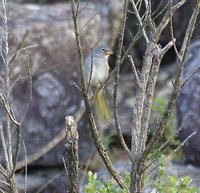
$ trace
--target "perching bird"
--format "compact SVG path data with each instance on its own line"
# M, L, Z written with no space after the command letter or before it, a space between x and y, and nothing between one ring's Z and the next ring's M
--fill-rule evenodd
M85 65L85 71L87 83L87 86L89 83L90 88L94 88L96 89L103 85L101 84L107 79L109 71L108 59L109 55L113 54L112 50L103 46L100 46L93 49L91 54L87 57L84 63ZM101 89L100 89L96 96L95 101L95 106L97 118L100 125L100 127L103 123L106 124L110 124L111 120L110 112L105 93L105 89L103 88Z

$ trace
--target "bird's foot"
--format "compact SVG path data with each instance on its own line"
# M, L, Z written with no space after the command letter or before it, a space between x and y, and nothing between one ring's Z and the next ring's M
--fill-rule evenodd
M104 83L100 83L99 86L100 89L104 89L105 88L105 84Z

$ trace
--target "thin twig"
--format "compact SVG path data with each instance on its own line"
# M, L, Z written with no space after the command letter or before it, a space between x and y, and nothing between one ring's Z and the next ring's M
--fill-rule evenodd
M170 23L169 21L170 25L170 30L173 43L173 47L178 58L180 59L180 56L176 45L174 33L173 24L173 19L171 11L172 9L172 0L170 0L169 4L170 16Z
M196 133L196 131L193 132L180 144L179 145L175 150L172 150L174 151L170 153L166 158L167 160L171 159L173 154L177 152L180 148L184 146L185 143L193 137ZM157 168L162 161L163 163L163 160L159 160L159 161L155 159L151 162L152 163L148 165L149 168L151 164L152 165L155 161L158 161L154 167L149 171L148 170L148 174L149 176L152 172L152 171L156 170L154 169Z
M117 96L119 81L119 66L116 72L115 79L114 91L113 95L114 101L114 113L115 123L116 129L118 133L118 136L120 140L122 146L127 153L131 161L132 159L131 154L129 149L128 148L124 139L120 124L119 119L119 115L117 109ZM120 61L122 53L122 48L123 44L124 34L125 27L127 14L128 4L128 0L125 0L124 5L123 16L121 28L120 33L121 35L119 41L119 45L117 53L117 58L116 63L117 65Z
M137 70L135 66L135 64L131 55L128 55L128 58L130 62L132 70L136 79L137 84L140 85L139 75L138 74Z
M16 126L20 126L21 124L18 122L17 121L13 115L11 108L6 101L6 99L5 99L3 94L1 90L0 92L0 98L2 101L5 109L8 115L11 120Z
M12 62L14 57L19 53L23 51L26 51L28 49L35 48L39 45L33 45L31 46L27 46L18 50L14 53L12 54L8 61L9 64Z
M26 193L27 192L28 184L27 185L28 179L28 173L27 158L27 152L24 140L22 138L23 150L24 148L25 162L25 173L24 171L25 175L24 173L25 177L25 181L24 188L25 186L24 190L24 193Z
M180 89L182 89L188 81L190 81L197 71L198 72L200 69L200 65L194 69L182 83L180 86Z
M143 24L142 20L138 11L134 0L131 0L131 3L133 7L134 12L136 16L140 26L142 29L143 35L146 41L147 44L149 42L149 40L144 27Z
M33 83L32 78L32 74L31 69L30 60L28 52L28 50L26 50L27 64L28 69L28 73L29 81L28 80L29 84L29 96L25 111L24 112L23 116L22 116L20 121L21 125L23 123L28 112L28 110L32 100L32 93L33 87L32 89L33 84L31 83Z
M6 168L10 174L11 171L10 170L10 164L9 166L10 163L8 159L8 154L6 146L5 137L2 125L0 122L0 136L3 149L3 152L6 164Z
M185 143L189 140L195 135L197 134L197 131L196 130L193 132L188 136L187 137L184 141L182 141L180 145L167 156L168 157L170 157L175 153L182 147L183 147Z
M0 164L0 172L2 176L6 179L7 179L7 173L3 166Z

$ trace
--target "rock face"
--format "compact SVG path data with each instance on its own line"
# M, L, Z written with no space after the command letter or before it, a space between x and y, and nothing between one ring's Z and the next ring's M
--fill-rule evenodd
M29 104L27 115L24 120L22 133L26 146L28 156L38 151L58 135L64 128L65 115L71 115L75 116L79 110L82 98L81 93L74 85L74 81L80 86L79 60L75 38L71 7L69 3L62 4L44 5L22 4L11 4L9 7L9 45L11 53L15 53L17 50L27 46L33 46L33 48L27 49L17 54L12 63L13 66L11 75L13 83L20 75L20 77L13 89L13 107L18 119L23 117ZM89 45L93 46L101 41L105 43L102 33L106 37L108 32L101 26L105 26L101 19L106 9L104 4L104 8L95 5L90 3L81 3L79 8L80 12L78 15L78 24L81 31L81 39L83 47L83 52L86 56L90 50ZM87 123L87 119L83 118L81 122L78 124L80 144L80 163L84 164L95 151L92 140L90 136L89 127ZM64 140L47 154L37 161L32 163L32 165L39 165L52 166L63 165L61 156L64 146ZM30 65L32 78L32 98L30 102L30 97L29 72L28 65ZM23 148L19 159L24 159ZM108 7L112 7L111 2ZM109 37L113 37L110 32Z
M77 50L70 4L63 4L45 5L41 6L28 4L9 4L9 45L11 54L24 47L31 46L35 47L25 49L16 56L12 62L13 67L11 74L12 79L11 84L17 80L12 91L13 109L18 120L24 119L22 126L22 135L28 158L39 151L57 137L65 128L65 116L70 115L76 116L82 104L82 99L81 92L74 85L74 81L80 86L79 60ZM100 41L103 33L99 10L92 3L80 4L80 12L78 16L84 55L87 55L90 50L89 43L93 46ZM51 172L51 168L63 166L63 162L62 158L65 141L63 132L62 141L37 160L31 163L29 170L34 173L28 175L32 177L28 191L33 192L47 182L45 175L41 177L37 176L37 169L45 171L43 166L46 166L45 174ZM85 116L78 124L79 140L79 150L80 166L84 165L96 151L91 138L88 123ZM66 175L60 180L55 180L42 192L66 192ZM19 189L23 192L24 184L23 177L19 176ZM22 145L19 159L24 160L25 155L23 146ZM30 85L29 70L28 68L29 64L31 69L32 85ZM2 105L0 110L2 122L5 120L3 116ZM4 68L3 61L0 61L2 69L2 74L4 74ZM2 163L4 159L1 153L0 162ZM30 87L32 87L32 95L30 98ZM1 47L3 44L3 38L1 38ZM26 115L27 104L28 110Z
M185 162L200 166L200 146L199 142L200 138L200 97L200 71L199 69L185 85L182 89L179 97L177 101L177 112L178 124L178 128L182 127L181 131L179 132L180 134L181 141L183 141L190 135L195 131L197 132L195 136L188 140L183 147L183 149L185 157ZM196 69L200 66L200 41L195 41L191 46L183 72L183 81L186 80L189 75Z
M20 119L24 116L28 103L29 105L27 115L23 122L22 129L23 140L25 141L27 156L28 156L38 151L53 139L64 129L65 116L70 115L75 116L81 105L82 98L81 93L74 85L74 81L80 86L79 60L77 51L75 38L70 4L62 4L38 6L36 5L23 5L11 4L9 10L9 44L11 53L15 52L19 46L23 47L36 45L37 46L19 53L13 62L12 77L12 83L20 75L19 79L15 85L13 91L13 107L18 119ZM82 11L79 15L79 25L81 29L84 25L84 34L82 38L84 53L85 55L89 50L85 35L92 45L99 40L100 28L100 19L99 15L95 16L90 22L91 16L95 15L96 11L95 7L91 3L86 6L81 4ZM80 140L80 164L84 164L95 151L94 145L90 135L89 128L86 117L78 125ZM64 148L64 140L35 163L34 161L31 165L55 166L64 164L61 158ZM32 74L32 98L30 102L29 92L30 90L28 71L28 62L30 66ZM24 159L24 149L21 150L20 159Z

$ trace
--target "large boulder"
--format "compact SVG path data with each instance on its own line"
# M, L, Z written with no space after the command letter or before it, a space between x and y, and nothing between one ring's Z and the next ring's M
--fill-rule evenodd
M70 4L66 4L44 5L45 6L31 5L23 5L11 4L9 7L9 45L11 53L17 52L18 47L35 46L37 47L19 52L12 64L13 65L11 77L12 77L12 83L20 76L13 89L13 107L18 119L22 118L26 112L27 104L29 104L28 111L22 125L22 134L25 144L28 157L34 153L38 152L43 147L56 137L59 133L65 129L64 123L66 114L75 116L78 112L82 104L82 98L81 93L74 85L75 81L80 87L79 59L76 44ZM80 4L79 24L80 28L84 27L84 32L81 37L82 38L84 55L88 53L89 47L87 40L92 44L96 43L100 38L101 33L100 18L98 14L91 20L91 16L96 15L96 7L92 4L87 4L87 6ZM89 128L86 117L78 124L80 151L80 163L84 164L95 151L94 145L90 135ZM40 165L49 166L64 165L61 157L64 149L64 140L61 140L59 144L49 150L49 152L31 165ZM29 95L30 89L28 67L28 62L30 66L32 74L32 97L31 101ZM20 154L20 160L24 159L23 148Z
M186 84L184 85L182 89L176 105L177 109L177 113L178 129L181 127L179 134L182 142L188 138L193 132L197 133L190 138L189 138L183 146L183 149L185 157L185 163L189 163L200 166L200 142L199 144L200 138L200 96L200 69L191 77L191 80L188 80ZM200 66L200 41L198 40L191 45L184 68L183 73L183 82L190 76L192 72Z
M64 132L61 138L61 132L65 129L64 122L66 114L76 116L83 105L81 93L79 89L75 87L74 82L80 87L79 57L77 50L71 7L70 3L62 4L47 5L19 4L10 4L8 17L9 21L9 42L10 52L14 53L19 49L25 47L34 46L31 48L27 48L17 54L12 63L13 67L11 76L14 83L17 78L17 82L13 90L13 107L18 119L21 119L26 113L27 105L29 105L27 114L23 122L22 132L24 141L26 146L28 157L36 153L52 141L57 139L58 144L53 148L46 147L49 152L31 165L37 165L54 166L63 164L61 157L64 146ZM78 23L81 34L81 38L84 56L90 52L90 46L93 46L100 42L109 46L112 38L114 42L114 32L109 32L110 28L114 29L114 26L120 18L115 14L121 15L120 2L115 5L115 9L113 9L113 0L107 4L97 3L98 4L86 3L80 3L78 18ZM80 146L80 163L84 164L95 151L94 145L90 136L89 127L87 123L87 119L83 118L78 127L80 138L79 142ZM106 16L112 17L113 23L109 24L111 27L107 28L105 22ZM30 65L32 75L32 85L29 85L30 80L28 66ZM24 150L21 150L20 159L24 160ZM30 97L30 87L32 87L32 97ZM104 14L110 11L111 15ZM3 66L1 60L1 68Z

